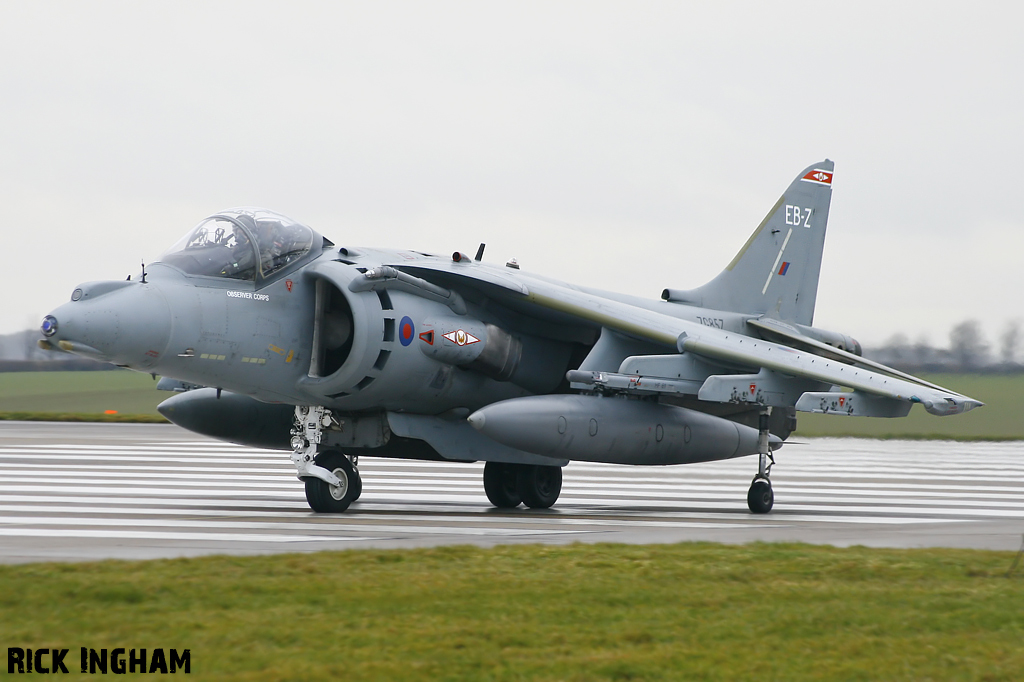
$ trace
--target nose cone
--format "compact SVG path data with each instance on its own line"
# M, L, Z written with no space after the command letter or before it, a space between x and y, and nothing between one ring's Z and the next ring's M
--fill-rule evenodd
M48 342L72 353L137 369L148 369L154 366L163 355L169 340L171 325L170 309L156 285L127 282L98 282L83 284L75 290L71 301L54 310L44 320L40 330Z

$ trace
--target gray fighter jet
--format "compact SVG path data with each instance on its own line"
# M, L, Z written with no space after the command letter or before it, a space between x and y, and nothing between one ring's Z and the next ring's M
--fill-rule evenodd
M863 358L860 345L847 335L812 327L834 166L827 160L802 170L720 276L693 290L664 289L660 302L575 286L527 272L514 261L497 265L484 262L482 243L475 257L338 246L308 227L265 209L235 208L208 217L135 278L85 283L43 321L40 345L163 376L158 387L180 392L159 405L160 413L185 428L233 443L289 450L313 511L342 513L360 494L359 456L484 462L483 483L488 498L496 507L549 507L559 498L563 466L572 460L633 465L670 465L760 455L747 500L752 513L768 513L774 501L769 475L774 452L795 429L797 411L850 416L902 417L917 403L936 416L959 414L982 405L978 401Z

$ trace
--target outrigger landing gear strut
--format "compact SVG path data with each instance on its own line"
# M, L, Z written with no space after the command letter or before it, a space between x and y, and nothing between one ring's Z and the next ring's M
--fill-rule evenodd
M770 479L770 473L774 460L769 445L769 418L772 410L770 406L763 409L759 416L759 437L758 441L759 459L758 473L754 478L749 489L747 499L750 512L757 514L766 514L773 508L774 497Z

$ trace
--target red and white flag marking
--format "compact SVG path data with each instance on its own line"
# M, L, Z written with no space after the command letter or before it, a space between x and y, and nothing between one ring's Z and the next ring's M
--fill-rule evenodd
M801 180L830 186L833 178L833 172L819 169L814 169L805 174L801 179Z

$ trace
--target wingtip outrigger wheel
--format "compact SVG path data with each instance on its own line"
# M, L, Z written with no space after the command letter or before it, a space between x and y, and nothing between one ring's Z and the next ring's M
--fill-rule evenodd
M774 500L774 496L770 480L770 471L774 461L769 444L769 420L772 407L768 407L759 414L759 462L758 473L754 478L748 491L747 500L750 511L755 514L765 514L772 510Z

